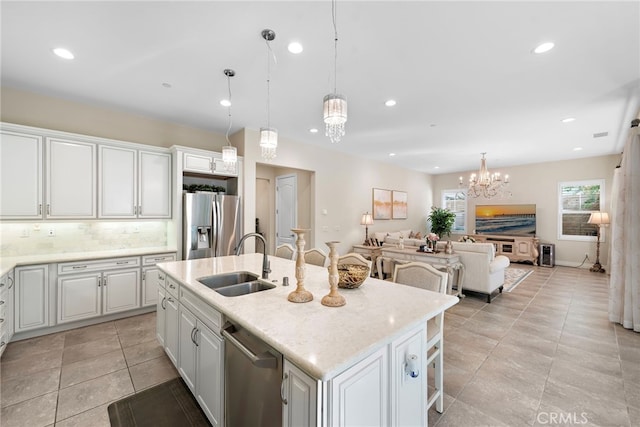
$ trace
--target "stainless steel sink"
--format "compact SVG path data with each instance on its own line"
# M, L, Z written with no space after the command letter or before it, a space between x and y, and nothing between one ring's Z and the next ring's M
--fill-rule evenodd
M262 291L275 288L275 285L264 282L257 280L247 282L220 288L215 290L222 295L229 297L244 295L248 294Z
M196 280L204 285L227 297L239 296L275 288L276 286L267 282L258 280L259 276L253 273L245 271L239 272L223 273L215 275L202 277Z
M199 278L196 280L211 289L214 289L250 282L257 280L259 276L253 273L245 271L238 272L224 273Z

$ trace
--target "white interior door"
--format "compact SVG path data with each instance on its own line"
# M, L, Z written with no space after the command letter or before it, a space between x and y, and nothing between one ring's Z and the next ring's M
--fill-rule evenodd
M276 222L276 245L289 244L295 248L295 240L294 233L290 230L297 227L297 177L294 173L289 175L276 176L276 210L275 214Z

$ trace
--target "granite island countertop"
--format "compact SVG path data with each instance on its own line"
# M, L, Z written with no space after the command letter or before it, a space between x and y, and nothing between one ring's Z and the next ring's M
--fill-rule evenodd
M276 288L242 296L225 297L197 282L200 277L235 271L249 271L260 275L262 268L262 254L247 254L239 256L231 256L162 263L156 264L159 268L219 311L231 321L239 324L283 354L288 359L316 379L327 381L387 343L457 303L458 298L368 277L358 289L338 289L347 301L345 306L335 308L323 306L320 301L329 292L328 269L307 264L304 285L314 296L313 301L306 303L292 303L287 300L287 295L296 289L295 262L270 256L271 271L269 281L276 280ZM283 276L289 277L289 286L282 286Z

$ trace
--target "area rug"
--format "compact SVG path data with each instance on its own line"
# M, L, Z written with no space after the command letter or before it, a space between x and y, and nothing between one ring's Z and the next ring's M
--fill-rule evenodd
M510 292L514 290L524 279L530 275L534 271L531 269L523 269L512 267L507 267L505 271L505 281L503 287L503 292Z
M183 426L205 427L211 425L184 382L181 378L176 378L113 403L107 406L111 427L157 427L164 426L168 427Z

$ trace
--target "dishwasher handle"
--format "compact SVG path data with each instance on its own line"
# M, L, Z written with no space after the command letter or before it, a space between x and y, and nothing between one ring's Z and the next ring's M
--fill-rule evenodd
M277 358L268 352L264 352L257 355L248 348L232 335L236 330L234 325L228 322L227 321L222 330L222 335L236 347L246 356L250 359L253 365L260 368L277 368Z

